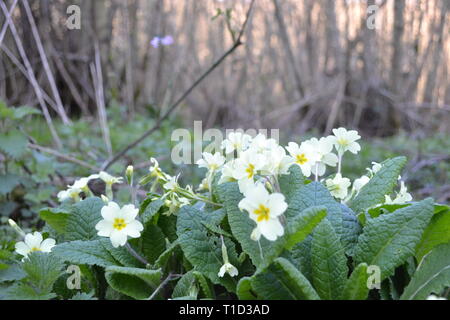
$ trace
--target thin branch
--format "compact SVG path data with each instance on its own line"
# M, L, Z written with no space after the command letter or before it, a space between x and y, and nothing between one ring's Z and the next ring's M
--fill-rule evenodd
M85 167L94 171L100 171L100 169L84 161L75 158L69 155L65 154L63 154L53 149L52 149L34 144L30 143L28 145L29 148L50 154L58 158L71 162L75 163L81 166Z
M10 18L17 4L18 0L15 0L11 7L10 8L8 15L6 16L6 20L4 24L0 33L0 46L2 45L4 38L5 35L8 28L8 21Z
M177 278L181 276L179 275L177 275L170 273L169 274L166 278L155 290L148 299L149 300L153 300L158 293L163 287L167 285L168 282Z
M109 168L109 167L116 162L130 150L138 145L149 136L159 129L163 121L165 121L179 106L202 81L213 71L231 54L239 47L243 44L242 38L253 8L255 0L252 1L247 12L246 17L239 34L236 40L233 45L196 80L166 112L157 122L153 127L146 131L143 135L119 152L111 159L106 162L102 167L105 170Z

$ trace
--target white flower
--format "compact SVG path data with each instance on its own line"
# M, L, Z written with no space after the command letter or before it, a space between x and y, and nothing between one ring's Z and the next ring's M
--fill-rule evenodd
M265 166L265 158L263 155L256 153L251 149L250 149L243 152L239 158L235 162L235 166L234 177L238 180L245 179L249 179L253 180L255 175Z
M15 252L25 257L27 257L29 253L36 252L43 252L47 253L51 252L52 248L55 246L56 242L54 239L48 238L43 240L42 234L38 232L34 232L26 235L24 241L16 243L15 248Z
M269 193L262 184L257 184L253 189L246 191L245 198L240 201L239 206L240 210L246 210L249 214L250 218L256 222L259 235L262 235L270 241L275 241L280 236L284 235L284 229L280 222L279 217L287 210L287 204L283 195L279 193L268 194Z
M128 236L134 238L138 238L143 230L144 229L142 223L136 220L139 210L132 204L126 205L120 208L118 204L114 202L110 202L102 208L101 213L103 220L99 221L95 227L98 232L98 235L104 237L109 237L113 246L115 247L124 246L127 242Z
M385 198L385 204L404 204L411 201L413 199L410 193L409 194L407 188L405 185L403 181L401 181L401 186L400 190L395 199L392 200L390 196L386 195Z
M218 152L217 152L213 155L210 153L205 152L202 154L203 158L197 161L197 165L201 168L206 168L208 171L213 172L222 167L225 162L226 159Z
M308 143L303 143L299 146L296 142L290 142L286 148L290 154L296 164L300 166L302 172L305 177L309 177L311 174L311 169L314 164L319 160L318 154L314 152L312 145Z
M330 179L326 180L326 185L331 194L335 197L339 199L343 199L347 197L348 193L348 188L350 187L351 183L349 179L347 178L343 178L339 173L333 178L335 179Z
M318 166L313 169L313 173L319 176L324 175L326 170L326 166L336 167L338 161L338 157L332 152L333 148L333 140L330 136L328 137L324 137L319 140L317 138L313 138L305 142L305 143L310 145L313 149L315 155L316 161L315 166Z
M286 155L286 152L284 148L278 145L277 145L272 148L264 152L263 154L265 157L265 165L263 169L263 173L270 175L283 175L288 174L288 170L294 163L293 158Z
M57 195L58 201L61 202L65 201L66 200L70 199L70 194L68 190L64 190L60 191Z
M99 173L99 178L105 182L106 184L110 186L117 183L122 183L123 178L121 177L116 177L112 176L109 174L103 171Z
M447 299L443 297L439 297L435 295L432 295L428 296L426 300L447 300Z
M166 191L170 191L174 192L179 186L179 185L177 181L179 176L175 176L177 177L170 177L169 181L163 185L163 187Z
M227 273L232 277L236 276L238 275L238 271L236 267L229 263L225 263L220 269L219 273L218 274L219 277L224 277L225 273Z
M278 144L276 140L271 138L269 140L264 134L260 133L252 140L250 147L254 152L258 153L262 153L267 150L269 150L277 146Z
M221 183L236 181L237 179L235 175L236 169L236 162L235 160L231 160L231 161L227 163L222 167L221 172L221 177L218 182L218 184L223 184Z
M369 177L364 175L364 176L361 177L357 179L353 182L353 189L357 192L359 192L370 180L370 178Z
M360 140L361 136L359 135L357 131L353 130L348 131L344 128L339 128L337 129L333 129L334 136L331 136L334 145L339 154L342 155L347 151L349 151L354 154L357 154L361 149L360 145L356 141Z
M225 149L226 154L229 154L235 151L239 153L242 151L246 150L249 146L252 139L250 135L244 134L240 132L233 132L229 133L228 138L222 142L222 149Z
M372 162L372 167L370 168L365 169L369 172L372 177L381 170L382 166L383 165L376 162Z

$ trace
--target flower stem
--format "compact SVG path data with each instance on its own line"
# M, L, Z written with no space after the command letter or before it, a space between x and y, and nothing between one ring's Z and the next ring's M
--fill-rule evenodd
M132 255L138 260L145 265L146 265L146 267L150 265L150 263L143 257L136 252L131 246L127 241L125 247L129 252Z

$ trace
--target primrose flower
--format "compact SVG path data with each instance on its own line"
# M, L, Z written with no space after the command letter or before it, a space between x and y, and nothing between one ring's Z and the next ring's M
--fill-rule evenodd
M293 159L295 164L301 167L302 172L305 177L309 177L311 174L311 169L314 164L319 160L317 153L315 153L313 148L311 144L307 143L303 143L299 146L296 142L290 142L286 148L289 153Z
M226 154L229 154L235 151L239 152L244 151L248 148L250 144L252 139L250 135L244 134L240 132L233 132L229 133L228 138L222 142L222 149L225 149Z
M236 159L234 176L235 176L237 180L246 179L253 180L255 176L260 170L264 168L265 164L265 157L261 154L255 153L253 149L249 149L244 151L238 159Z
M171 177L168 182L163 185L163 188L167 191L175 192L179 185L177 181L179 177L180 176L175 176L177 177Z
M369 172L369 173L371 177L372 177L381 170L382 166L382 164L376 162L372 162L372 166L373 167L365 169Z
M51 252L52 248L55 246L56 242L54 239L48 238L44 240L40 232L35 232L26 235L23 241L16 243L15 248L15 252L21 255L25 258L32 252L42 252L47 253Z
M344 199L347 197L348 193L348 188L350 187L351 183L349 179L347 178L343 178L340 173L337 173L335 177L331 179L326 180L326 185L331 194L335 197L339 199Z
M338 161L338 157L332 152L333 148L333 139L330 137L324 137L319 140L317 138L313 138L305 142L311 146L315 155L316 161L315 165L314 172L318 176L323 176L326 170L326 166L336 167Z
M232 160L222 166L221 172L221 176L218 183L221 184L225 183L226 182L232 182L238 180L236 177L235 172L236 174L236 160Z
M276 140L272 138L268 139L264 134L260 133L256 137L252 139L250 147L250 149L257 153L262 153L267 150L270 150L277 146L278 146L278 144Z
M201 168L206 168L209 172L213 172L220 168L225 162L226 159L218 152L217 152L213 155L210 153L205 152L202 154L203 158L197 161L197 165Z
M106 183L106 185L111 186L114 184L119 183L119 184L122 183L123 178L121 177L115 177L111 175L106 172L103 171L99 173L98 177Z
M388 195L385 196L385 204L404 204L411 201L413 199L410 193L408 193L407 187L403 181L401 181L401 186L400 190L395 199L392 200L390 196Z
M225 273L227 273L232 277L236 276L238 275L238 271L236 267L232 265L229 261L227 250L226 246L224 242L223 237L221 237L222 241L222 259L223 257L224 264L220 269L218 275L220 277L224 277Z
M361 177L355 180L354 179L353 186L353 190L358 193L370 180L370 178L369 177L364 175L364 176Z
M428 296L426 300L447 300L447 299L443 297L439 297L435 295L432 295Z
M133 204L126 205L120 208L118 204L111 201L101 209L101 213L103 220L99 221L95 227L98 232L98 235L102 237L109 237L114 248L115 247L124 246L127 242L128 236L132 238L139 238L144 228L141 222L135 219L139 211Z
M150 161L152 165L151 165L149 169L150 175L152 177L164 180L169 180L170 178L170 176L163 172L160 167L158 162L155 158L151 158Z
M246 191L245 198L240 201L239 206L240 210L244 210L248 212L251 219L257 223L257 233L254 239L259 240L260 235L262 235L270 241L275 241L276 239L284 234L284 230L279 218L286 210L288 206L283 195L279 193L268 194L269 193L262 184L257 184L253 189Z
M333 129L334 136L331 136L331 140L332 140L335 147L338 152L338 154L342 156L347 150L354 154L357 154L361 149L360 145L356 141L360 140L361 136L359 135L357 131L353 130L348 131L344 128L339 128L337 129Z

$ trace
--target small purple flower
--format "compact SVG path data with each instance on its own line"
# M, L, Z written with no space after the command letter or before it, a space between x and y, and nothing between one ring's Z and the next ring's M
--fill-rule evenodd
M154 37L151 42L151 44L154 48L158 48L161 40L159 37Z
M164 37L165 38L160 39L162 45L167 46L169 46L173 44L174 42L174 40L172 36L168 35Z
M169 46L173 44L174 42L174 40L172 36L168 35L161 38L162 37L154 37L150 43L154 48L158 48L162 45L163 46Z

